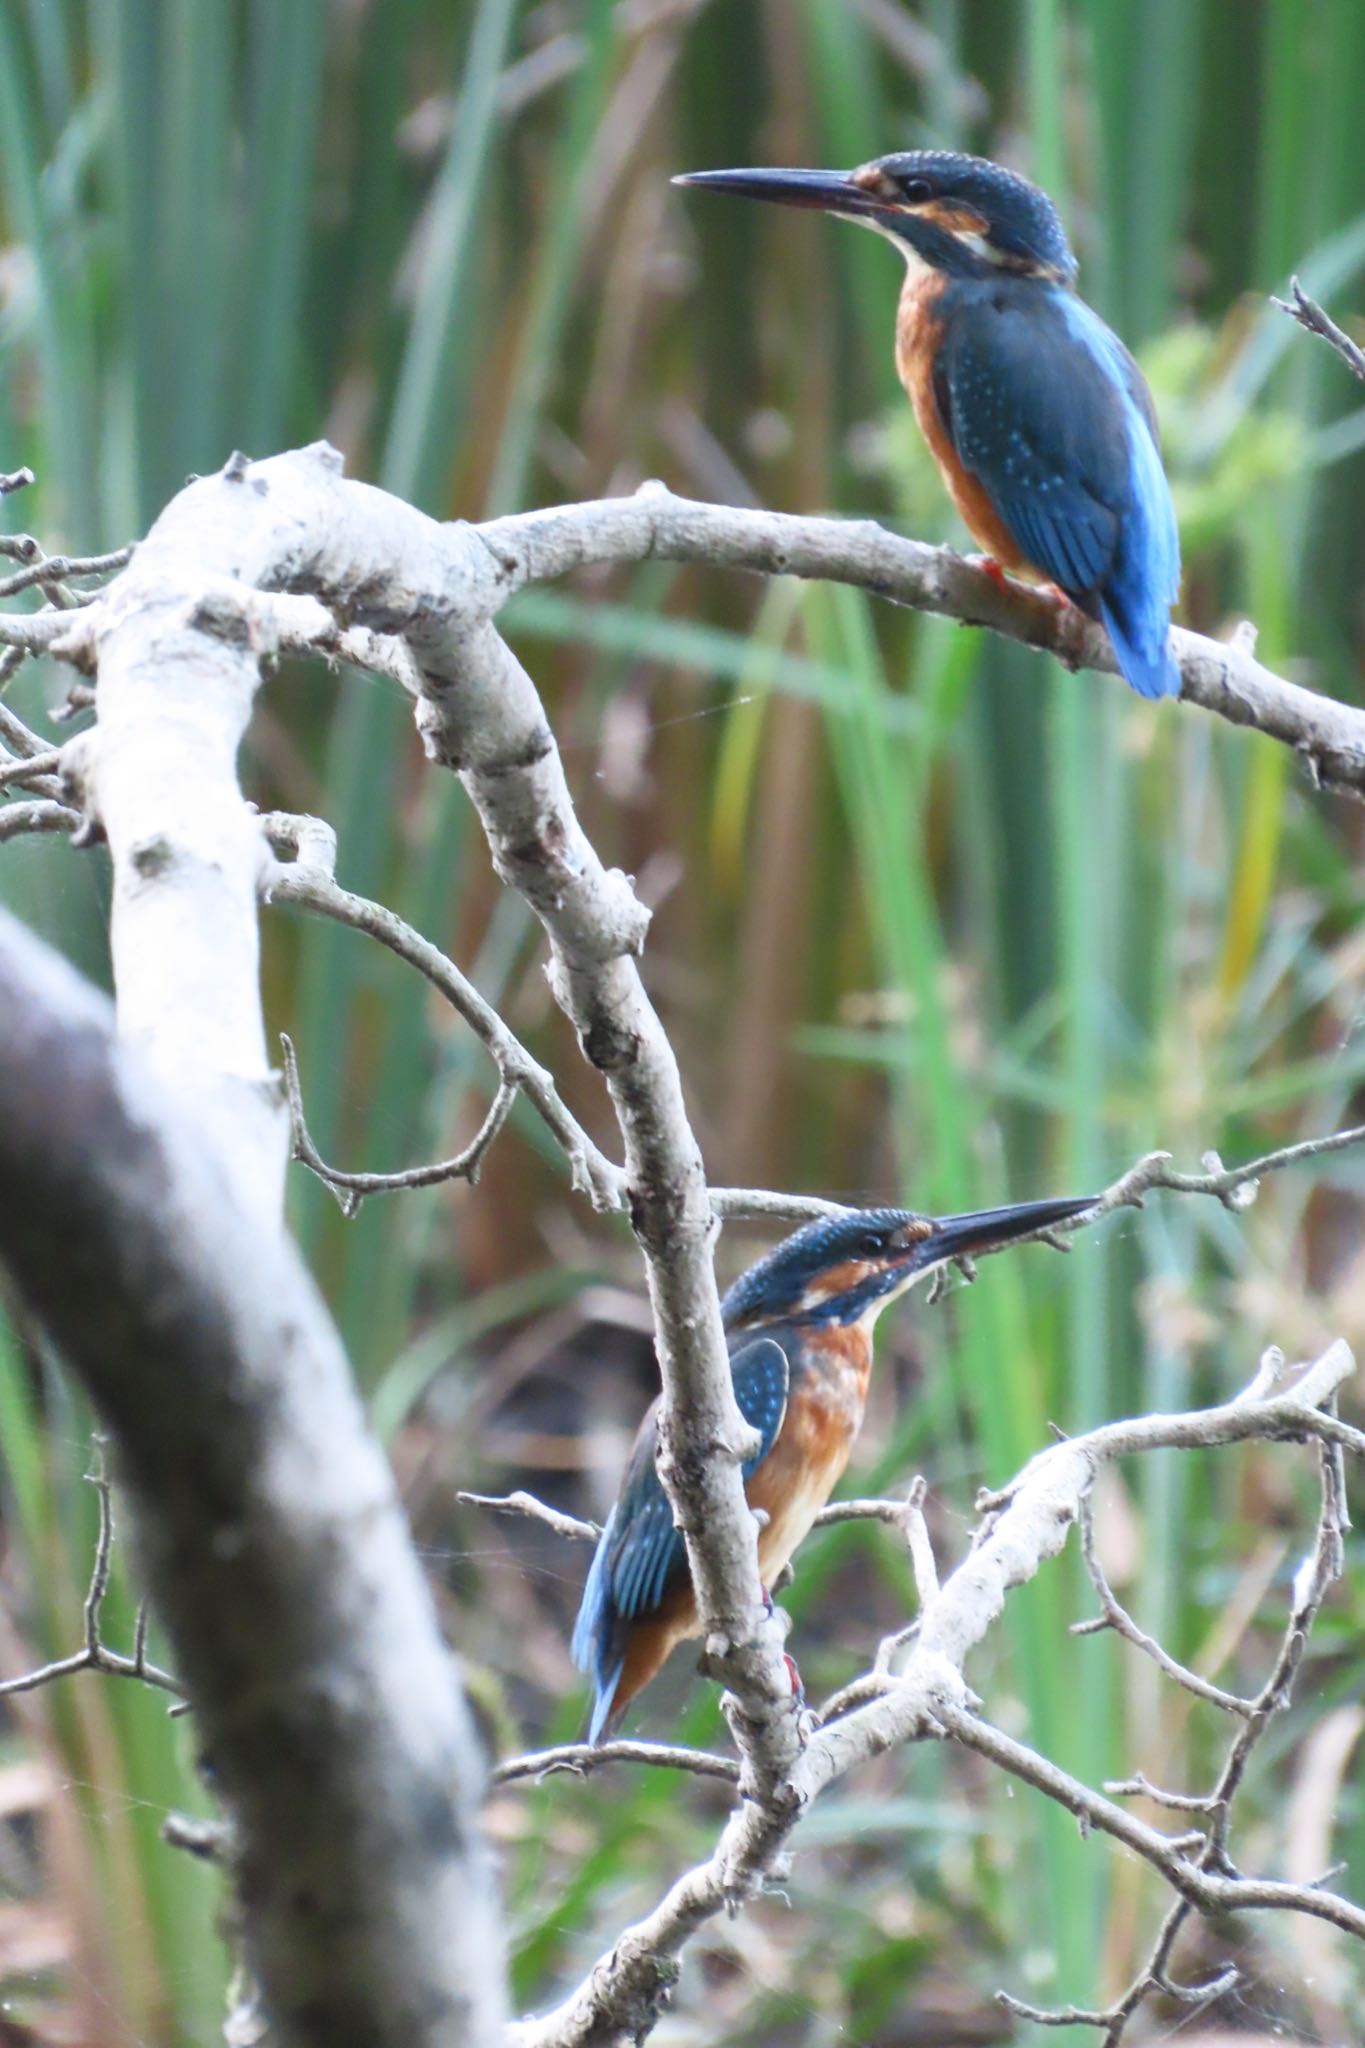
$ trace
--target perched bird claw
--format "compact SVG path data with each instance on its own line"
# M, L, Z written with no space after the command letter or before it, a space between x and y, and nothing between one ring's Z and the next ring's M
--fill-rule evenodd
M987 553L972 553L963 558L967 565L983 574L1002 590L1008 591L1012 586L1013 580L999 561L993 556Z

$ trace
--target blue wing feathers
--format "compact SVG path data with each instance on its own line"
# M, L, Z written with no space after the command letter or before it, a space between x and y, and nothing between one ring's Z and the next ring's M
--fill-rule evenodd
M620 1496L601 1532L589 1571L571 1643L573 1662L593 1680L594 1694L588 1740L596 1742L610 1720L631 1624L658 1611L686 1568L686 1552L657 1473L657 1410L651 1410L639 1433L624 1475ZM785 1416L789 1377L788 1355L773 1338L764 1338L743 1347L731 1360L736 1399L744 1418L761 1433L760 1448L742 1467L746 1481L770 1450Z
M982 484L1026 559L1107 627L1125 678L1144 697L1178 694L1180 683L1168 638L1169 612L1179 591L1179 535L1157 444L1150 395L1130 354L1090 308L1064 290L994 284L945 295L941 365L934 381L946 428L964 465Z
M732 1361L732 1376L737 1403L745 1420L761 1434L759 1449L742 1466L743 1477L747 1480L767 1456L780 1430L785 1417L790 1381L790 1365L787 1353L774 1338L765 1337L746 1346Z
M571 1643L571 1655L576 1666L593 1677L594 1697L588 1739L596 1744L608 1718L625 1659L619 1652L613 1655L614 1618L612 1612L609 1560L615 1515L614 1509L602 1532L591 1565Z

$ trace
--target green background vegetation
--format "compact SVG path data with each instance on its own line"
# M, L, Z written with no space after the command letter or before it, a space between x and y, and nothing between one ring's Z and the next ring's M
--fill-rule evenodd
M1157 393L1185 539L1185 618L1210 632L1250 615L1266 660L1340 697L1359 698L1363 411L1339 363L1265 305L1293 269L1338 312L1365 303L1365 9L1352 0L335 0L7 0L0 7L0 467L32 463L40 483L4 509L51 547L108 547L142 531L187 473L327 434L361 473L445 516L475 517L664 478L692 495L882 517L920 537L960 540L891 370L898 264L882 244L834 224L671 191L673 170L753 161L852 164L893 147L950 144L1008 157L1063 204L1089 297L1141 354ZM589 833L658 908L644 970L677 1044L713 1178L950 1208L1100 1184L1149 1146L1236 1159L1360 1113L1359 810L1315 795L1282 749L974 634L834 592L650 566L522 598L507 626L545 694ZM574 1734L582 1701L564 1646L585 1558L451 1506L455 1486L522 1482L591 1513L603 1510L652 1374L629 1239L572 1200L535 1124L518 1116L478 1188L371 1202L351 1224L300 1175L292 1208L386 1437L498 1748ZM1059 1426L1230 1393L1270 1340L1301 1354L1332 1333L1365 1339L1359 1165L1348 1156L1270 1184L1249 1216L1160 1197L1059 1257L1031 1249L887 1330L857 1487L928 1474L943 1557L961 1555L977 1481L1003 1479ZM786 1896L708 1935L689 1964L668 2038L879 2043L1004 2038L992 1989L1087 2002L1125 1979L1161 1903L1147 1879L1056 1811L939 1753L913 1752L846 1784L813 1815ZM0 1959L9 2005L43 2030L73 2010L102 2041L213 2041L223 1984L212 1879L158 1844L165 1809L199 1804L190 1731L133 1688L87 1680L35 1698L3 1729L1 1787L35 1756L49 1772L34 1836L19 1798L0 1875ZM459 957L610 1144L608 1110L547 1000L536 930L497 890L457 785L425 770L400 694L351 675L285 671L264 694L246 769L254 796L334 822L344 883L390 902ZM297 1040L314 1136L340 1163L390 1167L452 1150L489 1096L488 1063L414 982L352 934L276 914L267 923L267 1004ZM1281 1448L1132 1468L1105 1501L1104 1536L1123 1595L1172 1650L1243 1690L1260 1683L1313 1508L1310 1461ZM654 1775L510 1794L496 1803L519 2004L543 2002L715 1832L715 1796ZM1112 1639L1067 1637L1088 1599L1070 1559L1021 1596L971 1674L994 1716L1091 1781L1131 1770L1198 1786L1225 1731ZM9 1668L72 1643L94 1517L80 1481L89 1422L55 1364L22 1329L0 1347ZM1365 1887L1365 1809L1348 1772L1329 1841L1294 1834L1306 1731L1361 1693L1360 1574L1329 1610L1288 1718L1254 1774L1236 1847L1247 1868L1282 1870L1319 1847ZM852 1675L913 1596L886 1532L847 1529L809 1543L788 1601L812 1692ZM1359 2005L1359 1965L1319 1933L1265 1924L1197 1938L1188 1967L1235 1949L1250 1983L1225 2020L1329 2037ZM4 897L102 977L108 888L100 857L22 841L4 850ZM682 1672L642 1704L641 1729L716 1739L714 1700ZM14 689L35 720L64 685L40 674ZM720 1254L728 1278L755 1240L730 1231Z

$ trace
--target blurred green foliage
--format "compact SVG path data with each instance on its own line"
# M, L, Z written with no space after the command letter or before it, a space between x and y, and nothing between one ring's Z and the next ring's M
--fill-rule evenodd
M959 539L891 371L896 262L871 236L670 191L674 169L751 161L853 163L898 145L965 145L1031 169L1063 203L1089 296L1142 354L1158 395L1187 553L1184 616L1211 632L1250 615L1266 658L1335 695L1359 697L1363 411L1339 364L1265 304L1293 268L1339 311L1365 302L1365 11L1353 0L165 0L8 0L0 10L0 444L40 482L3 511L56 545L112 545L143 530L186 473L328 434L358 472L455 517L628 488L655 472L695 495L883 516L921 537ZM645 971L677 1045L714 1177L947 1207L1099 1183L1149 1146L1238 1157L1349 1117L1363 1081L1357 813L1312 793L1280 749L972 634L833 591L755 585L657 564L522 599L507 622L545 694L589 832L658 905ZM316 1185L293 1186L294 1215L395 1457L499 1743L573 1733L579 1701L562 1646L583 1563L449 1507L454 1486L516 1478L600 1511L649 1383L629 1242L574 1204L535 1124L519 1115L478 1189L372 1202L348 1224ZM851 1782L813 1815L787 1896L712 1934L687 1973L669 2038L885 2042L989 2038L992 1988L1086 2003L1124 1979L1160 1907L1152 1887L1059 1813L919 1752ZM1030 1250L891 1332L857 1483L930 1475L945 1555L960 1555L976 1477L1004 1478L1058 1425L1228 1392L1265 1344L1362 1336L1360 1167L1347 1156L1270 1186L1247 1218L1162 1199L1061 1260ZM4 1753L49 1758L46 1884L67 1932L48 1973L15 1968L5 1992L34 2019L68 2005L102 2041L214 2040L223 1971L209 1882L155 1840L160 1814L196 1798L190 1743L131 1689L83 1682L10 1726ZM425 771L398 693L355 677L286 671L265 692L247 764L252 794L336 824L343 881L384 899L457 954L610 1144L609 1112L546 1000L535 931L494 886L456 784ZM417 987L350 933L270 918L266 1000L297 1040L314 1136L338 1160L385 1168L448 1150L488 1097L488 1065ZM1282 1450L1135 1469L1104 1510L1123 1595L1176 1653L1255 1687L1312 1506L1306 1461ZM715 1795L626 1775L582 1790L556 1783L497 1802L520 2002L542 2002L710 1836ZM1198 1783L1220 1731L1114 1643L1066 1636L1087 1601L1068 1563L1025 1592L971 1674L993 1714L1093 1782L1122 1769ZM77 1625L94 1514L79 1485L86 1419L52 1363L11 1344L0 1355L8 1579L24 1634L6 1658L66 1648ZM809 1544L789 1598L811 1687L852 1674L914 1596L885 1533L839 1529ZM1356 1591L1337 1606L1248 1801L1247 1867L1285 1869L1303 1731L1365 1680ZM1329 2032L1360 1992L1359 1968L1280 1926L1230 1932L1267 2019ZM5 897L100 975L108 888L97 857L22 841L4 849ZM1325 1854L1365 1885L1365 1812L1348 1775ZM646 1703L644 1725L714 1733L714 1704L696 1687ZM62 682L39 674L15 685L16 708L40 721Z

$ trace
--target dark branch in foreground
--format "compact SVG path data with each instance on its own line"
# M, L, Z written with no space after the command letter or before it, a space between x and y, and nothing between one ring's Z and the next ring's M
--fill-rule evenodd
M278 1224L242 1203L191 1113L115 1035L111 1007L6 913L0 913L0 1263L83 1382L116 1446L121 1490L137 1520L138 1554L236 1835L235 1870L251 1953L281 2042L304 2048L363 2038L379 2048L442 2048L454 2038L492 2046L502 2017L495 1890L477 1829L481 1766L471 1726L384 1459L366 1431L344 1356L312 1283ZM88 1657L104 1588L103 1545L86 1612Z

